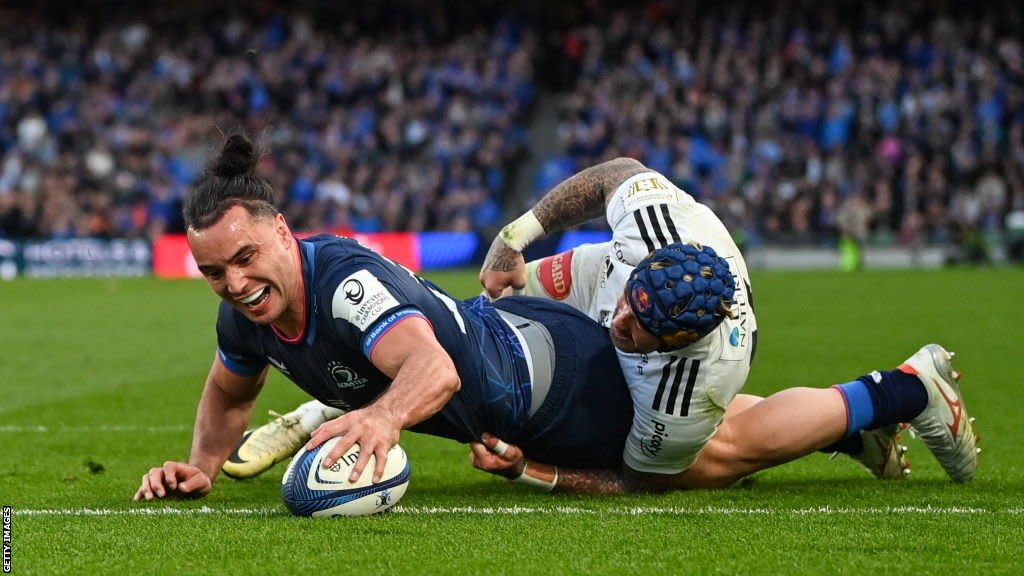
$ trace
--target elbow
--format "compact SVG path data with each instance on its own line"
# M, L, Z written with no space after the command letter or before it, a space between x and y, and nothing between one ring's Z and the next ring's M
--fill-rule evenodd
M461 380L453 361L446 357L446 361L442 369L443 371L440 378L438 380L447 396L453 395L461 390Z
M448 388L449 392L453 395L461 390L461 380L456 372L453 370L450 378Z

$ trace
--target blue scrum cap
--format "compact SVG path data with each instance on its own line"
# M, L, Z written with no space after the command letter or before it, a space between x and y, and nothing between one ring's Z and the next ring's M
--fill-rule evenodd
M627 299L634 314L645 329L660 338L662 345L659 350L670 350L682 347L706 335L716 328L726 316L734 317L735 280L726 261L711 248L694 243L674 243L651 253L634 269L627 281Z

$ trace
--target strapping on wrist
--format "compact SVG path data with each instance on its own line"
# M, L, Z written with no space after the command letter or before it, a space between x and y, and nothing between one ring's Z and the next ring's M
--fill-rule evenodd
M509 247L517 252L520 252L533 241L545 235L545 230L531 209L503 228L500 233L500 237Z
M512 479L515 482L537 487L549 492L553 490L557 485L559 476L557 466L549 465L526 460L524 468L521 474L517 477Z

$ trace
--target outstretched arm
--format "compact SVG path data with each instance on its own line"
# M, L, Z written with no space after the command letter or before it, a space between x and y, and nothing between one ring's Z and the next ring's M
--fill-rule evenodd
M208 375L198 408L189 463L166 460L163 466L151 468L142 478L142 482L134 497L136 501L170 497L202 497L212 489L212 482L223 464L240 439L248 422L254 401L266 377L267 369L255 376L240 376L227 369L217 356Z
M492 243L481 270L480 281L490 297L498 297L506 287L521 289L525 284L525 262L521 253L532 241L548 233L565 230L602 215L608 200L622 182L635 175L650 170L640 162L630 158L620 157L580 171L552 188L531 210L516 220L504 227Z

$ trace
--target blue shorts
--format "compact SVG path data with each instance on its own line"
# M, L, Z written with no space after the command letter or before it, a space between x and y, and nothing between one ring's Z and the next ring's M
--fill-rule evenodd
M622 463L623 448L633 420L633 404L614 349L606 330L584 314L567 305L544 299L525 297L507 297L494 302L495 307L540 323L548 330L554 343L555 363L551 385L543 404L528 420L518 437L508 440L520 446L530 459L561 466L580 468L619 468Z

